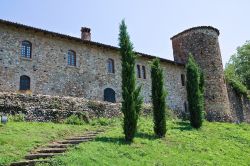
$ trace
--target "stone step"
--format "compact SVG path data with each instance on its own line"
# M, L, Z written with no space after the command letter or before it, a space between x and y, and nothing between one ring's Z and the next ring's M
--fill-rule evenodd
M66 151L68 149L66 148L42 148L44 149L40 149L36 150L36 152L41 153L62 153Z
M86 136L80 137L79 135L79 137L75 137L64 139L67 140L91 140L95 138L96 137L90 136L92 137Z
M24 159L31 160L43 158L47 158L52 157L56 155L59 155L61 153L38 153L36 154L37 153L31 154L30 154L24 157L26 158Z
M52 144L49 144L45 147L52 148L66 148L72 146L72 144L63 144L56 143Z
M78 144L84 142L90 141L92 139L85 139L83 140L68 140L60 141L57 143L64 144Z
M47 159L42 159L38 160L27 160L16 162L11 163L10 166L35 166L36 163L46 162L45 163L51 162Z
M90 132L85 132L84 135L96 135L101 133L102 132L92 131L88 131Z

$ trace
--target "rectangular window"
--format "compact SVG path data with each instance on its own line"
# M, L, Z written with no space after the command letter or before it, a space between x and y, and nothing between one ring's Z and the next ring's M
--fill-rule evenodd
M185 75L183 74L181 74L181 78L182 86L185 86Z
M112 59L108 59L108 72L111 73L115 73L114 66L114 60Z
M140 78L141 78L141 76L140 65L137 65L137 77Z
M142 74L144 79L146 79L146 70L145 66L142 66Z

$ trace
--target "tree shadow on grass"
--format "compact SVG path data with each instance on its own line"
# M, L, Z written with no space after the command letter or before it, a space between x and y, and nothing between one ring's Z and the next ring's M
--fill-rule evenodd
M132 143L130 142L125 141L124 137L109 137L101 136L103 137L99 137L95 138L95 141L98 142L110 143L122 145L129 145ZM135 138L142 138L150 140L159 139L153 135L147 133L137 132L135 136Z
M150 140L158 139L158 137L157 137L154 135L153 135L146 133L141 132L137 132L135 136L136 137L142 138Z
M95 138L95 141L98 142L110 143L122 145L128 145L132 143L125 141L126 140L122 137L109 137L101 136L103 137L99 137Z
M179 126L175 127L173 127L173 129L177 129L183 131L189 131L193 130L193 129L190 124L189 122L181 121L182 122L177 122L175 123Z

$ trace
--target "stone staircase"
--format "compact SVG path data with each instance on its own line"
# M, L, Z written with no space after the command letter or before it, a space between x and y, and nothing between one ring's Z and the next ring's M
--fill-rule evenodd
M100 133L104 132L104 130L96 130L94 131L89 131L79 136L70 137L60 141L56 141L46 145L38 148L33 151L29 154L25 156L24 160L18 162L14 162L9 165L12 166L35 166L37 162L38 163L42 163L40 162L48 163L50 162L50 158L60 155L67 151L69 147L73 147L78 145L78 144L90 141L94 139Z

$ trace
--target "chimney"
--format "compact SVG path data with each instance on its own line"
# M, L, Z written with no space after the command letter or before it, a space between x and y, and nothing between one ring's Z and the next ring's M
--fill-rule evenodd
M81 39L85 41L90 41L91 39L91 32L90 34L91 29L86 27L82 27L81 30Z

